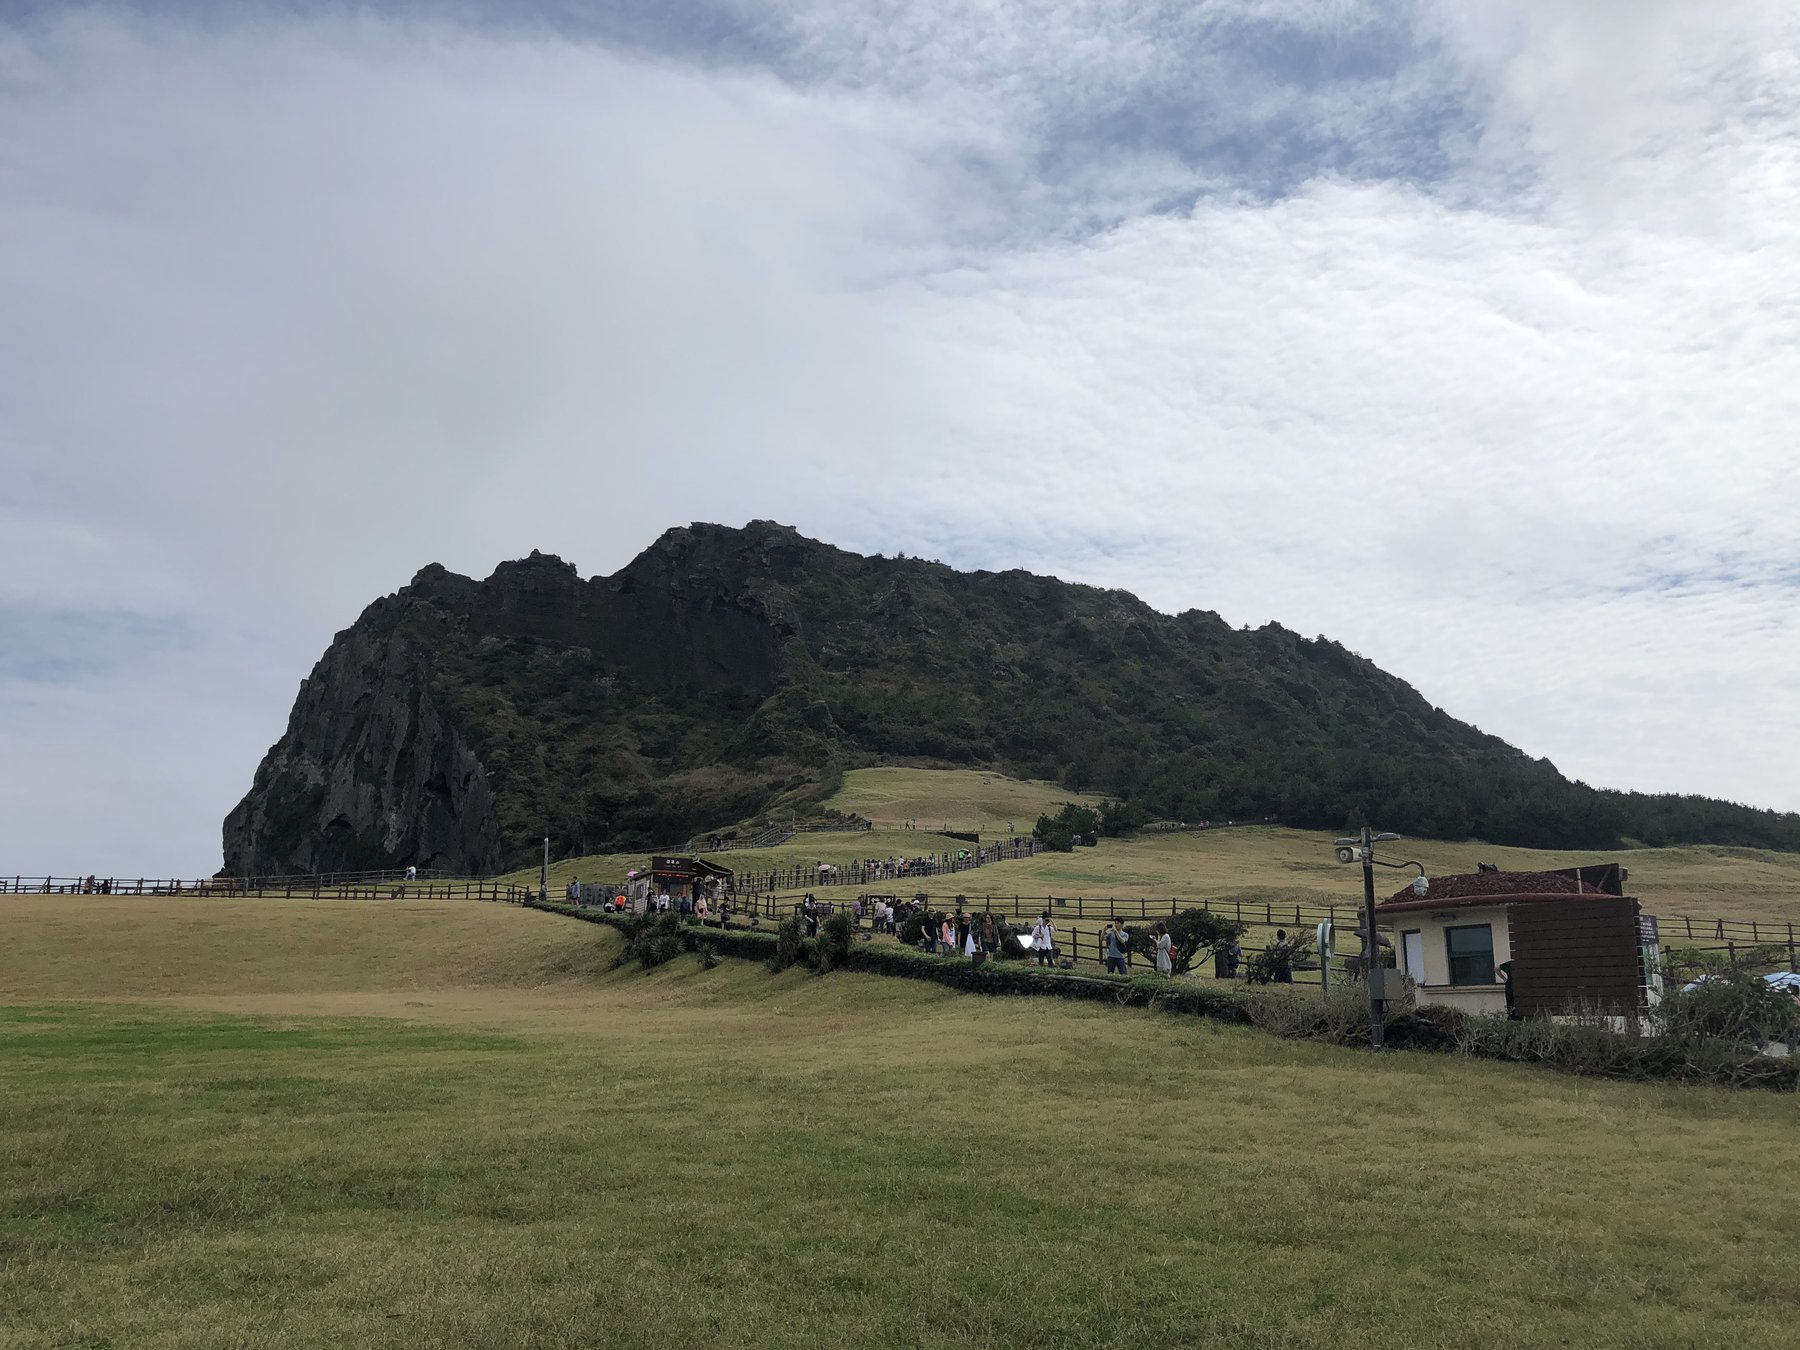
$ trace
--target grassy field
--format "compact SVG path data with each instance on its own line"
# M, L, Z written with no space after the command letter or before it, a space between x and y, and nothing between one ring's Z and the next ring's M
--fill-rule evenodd
M5 897L0 918L0 1346L951 1346L1774 1346L1791 1342L1800 1218L1780 1181L1800 1120L1794 1098L1583 1081L1446 1057L1364 1054L1106 1006L973 998L903 982L682 960L653 972L609 970L614 933L540 913L461 902L236 902Z
M997 773L972 770L935 770L885 767L847 772L842 788L824 804L828 808L870 819L877 827L896 826L911 818L922 829L948 828L982 833L986 837L1005 834L1009 822L1021 833L1028 833L1040 814L1053 813L1069 801L1098 805L1098 799L1048 782L1012 779Z
M1243 826L1200 833L1148 833L1062 854L1047 854L965 874L882 885L884 890L971 894L1206 898L1251 902L1357 905L1361 899L1361 872L1333 861L1330 834L1268 826ZM964 846L933 833L885 827L913 817L923 825L980 830L985 840L1003 836L1008 818L1025 834L1038 815L1071 795L1053 785L1021 782L972 771L874 769L849 772L833 806L867 816L879 827L867 833L804 835L777 849L736 851L720 859L741 872L924 854ZM1470 842L1402 841L1383 850L1389 860L1418 859L1432 875L1472 872L1480 861L1522 871L1615 861L1630 869L1628 889L1653 913L1800 925L1800 855L1717 846L1626 850L1611 853L1538 851ZM637 852L561 861L550 869L553 889L573 878L614 881L647 857ZM1382 871L1377 878L1383 896L1401 888L1410 872ZM824 898L846 898L864 887L814 889ZM515 874L516 880L536 883L534 870Z

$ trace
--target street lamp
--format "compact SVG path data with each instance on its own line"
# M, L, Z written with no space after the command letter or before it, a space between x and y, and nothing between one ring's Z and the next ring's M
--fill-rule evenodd
M1358 837L1336 839L1334 847L1338 861L1346 864L1358 861L1362 862L1364 885L1365 973L1369 991L1371 1048L1377 1051L1384 1049L1385 967L1381 964L1375 914L1374 867L1378 861L1374 856L1374 843L1399 841L1400 835L1393 833L1374 834L1366 824ZM1414 882L1415 891L1422 895L1426 885L1423 865L1415 861L1403 863L1380 862L1383 867L1418 867L1421 875Z

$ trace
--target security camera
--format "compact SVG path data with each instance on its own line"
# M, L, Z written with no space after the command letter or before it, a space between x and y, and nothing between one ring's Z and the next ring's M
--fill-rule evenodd
M1425 897L1429 890L1429 879L1422 875L1412 880L1411 887L1416 897Z
M1342 864L1349 864L1357 861L1357 850L1349 846L1338 846L1335 851L1336 860Z

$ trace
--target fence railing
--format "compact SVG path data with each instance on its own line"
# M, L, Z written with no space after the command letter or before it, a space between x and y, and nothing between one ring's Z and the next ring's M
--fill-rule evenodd
M282 887L302 888L371 885L407 881L407 868L362 871L241 877L219 876L204 878L132 878L88 876L24 875L0 876L0 893L81 894L138 894L251 893ZM458 879L447 871L436 869L414 869L414 880L423 881Z
M692 837L681 851L693 854L713 853L778 847L792 840L797 834L818 833L861 833L873 830L873 822L859 818L836 822L825 822L772 826L749 838L727 838L714 832Z
M121 896L175 896L195 898L438 899L511 900L521 895L535 895L535 890L502 881L429 879L406 882L403 873L376 880L373 874L339 874L362 876L360 880L329 881L323 877L170 879L66 878L0 878L0 894L116 895Z
M868 859L846 864L802 864L756 873L738 873L731 885L740 895L845 885L867 886L914 884L924 878L964 873L999 862L1029 858L1042 849L1033 838L1019 837L991 844L900 859Z

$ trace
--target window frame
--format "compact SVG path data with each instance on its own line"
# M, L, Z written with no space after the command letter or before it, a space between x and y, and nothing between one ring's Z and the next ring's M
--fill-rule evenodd
M1449 987L1484 987L1498 984L1493 936L1493 922L1484 923L1447 926L1443 929L1447 962L1446 976ZM1487 933L1486 966L1486 979L1459 978L1459 963L1483 956L1481 952L1459 952L1454 948L1454 934L1482 930Z

